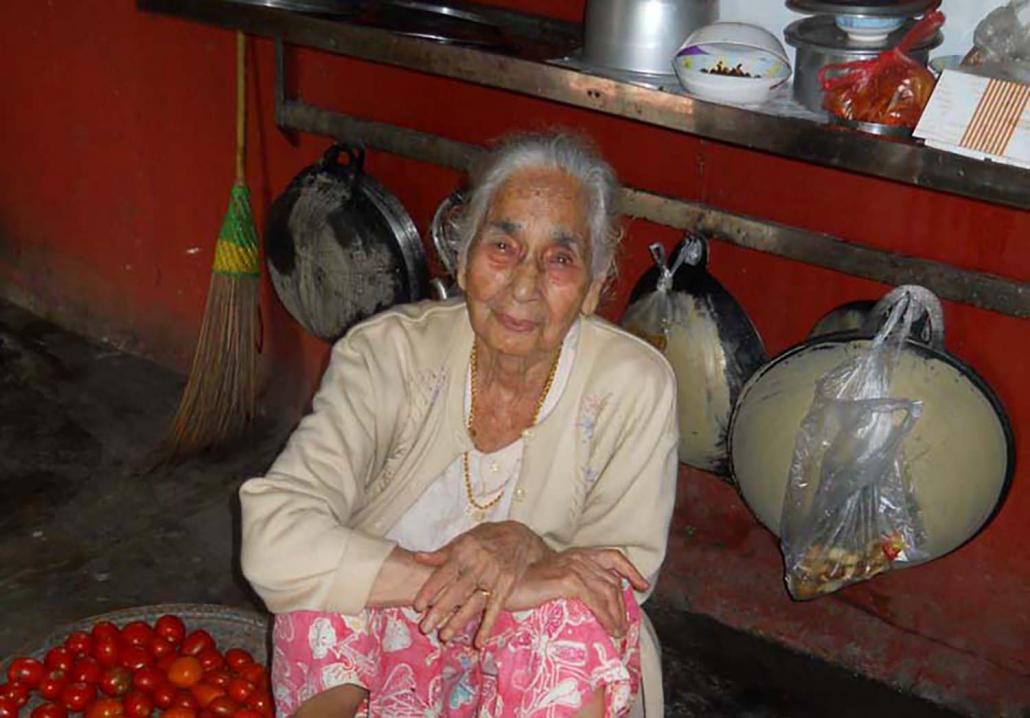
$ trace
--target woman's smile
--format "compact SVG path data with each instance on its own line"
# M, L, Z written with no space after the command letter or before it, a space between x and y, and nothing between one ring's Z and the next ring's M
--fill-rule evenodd
M526 333L531 332L539 326L539 321L520 319L508 314L494 310L492 313L497 320L508 330L519 333Z

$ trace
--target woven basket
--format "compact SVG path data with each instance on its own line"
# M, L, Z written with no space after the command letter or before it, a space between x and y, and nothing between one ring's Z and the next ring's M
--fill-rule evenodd
M50 648L62 644L69 633L76 631L89 632L92 626L99 621L110 621L120 628L132 621L144 621L152 625L162 614L178 615L184 622L188 632L198 629L206 630L215 640L220 651L224 651L230 648L240 648L250 652L256 662L267 666L269 637L271 624L270 617L253 611L212 604L159 604L115 611L86 618L63 626L55 630L39 641L28 644L0 663L0 681L5 680L8 663L18 656L32 656L42 661ZM36 706L44 702L39 696L35 694L21 713L26 715Z

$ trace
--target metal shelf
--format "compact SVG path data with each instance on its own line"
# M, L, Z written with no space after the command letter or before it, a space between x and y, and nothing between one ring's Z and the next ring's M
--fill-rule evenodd
M544 62L546 58L561 58L579 45L579 26L497 9L476 8L501 28L508 41L505 48L488 49L440 43L328 17L282 9L282 0L138 0L139 9L185 18L334 53L443 76L559 102L760 151L1021 209L1030 209L1030 171L1016 167L972 159L926 147L913 141L891 140L799 118L764 114L626 83Z

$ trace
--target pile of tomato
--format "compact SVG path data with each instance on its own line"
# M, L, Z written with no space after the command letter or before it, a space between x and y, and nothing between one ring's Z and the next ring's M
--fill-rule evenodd
M274 715L266 671L248 652L234 647L221 654L212 635L201 629L189 632L179 616L162 615L153 626L143 621L132 621L120 629L109 621L98 622L88 633L79 631L69 634L63 644L50 648L43 661L27 657L16 658L9 664L5 684L0 685L0 718L16 718L34 694L46 701L27 714L32 718L64 718L73 714L84 714L88 718L147 718L158 715L167 718L266 718Z

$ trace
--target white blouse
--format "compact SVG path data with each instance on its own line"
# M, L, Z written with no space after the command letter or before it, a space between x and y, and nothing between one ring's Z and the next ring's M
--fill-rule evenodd
M521 437L512 443L492 453L484 453L474 449L469 454L469 472L474 497L480 505L486 504L502 492L501 500L482 513L468 502L464 481L463 459L460 455L424 492L385 536L409 551L434 551L482 522L497 522L506 520L509 516L513 494L512 487L516 486L521 467L524 443ZM573 365L580 326L578 319L566 334L554 379L541 409L538 422L550 413L561 397ZM467 421L471 400L471 370L466 376L465 415Z

